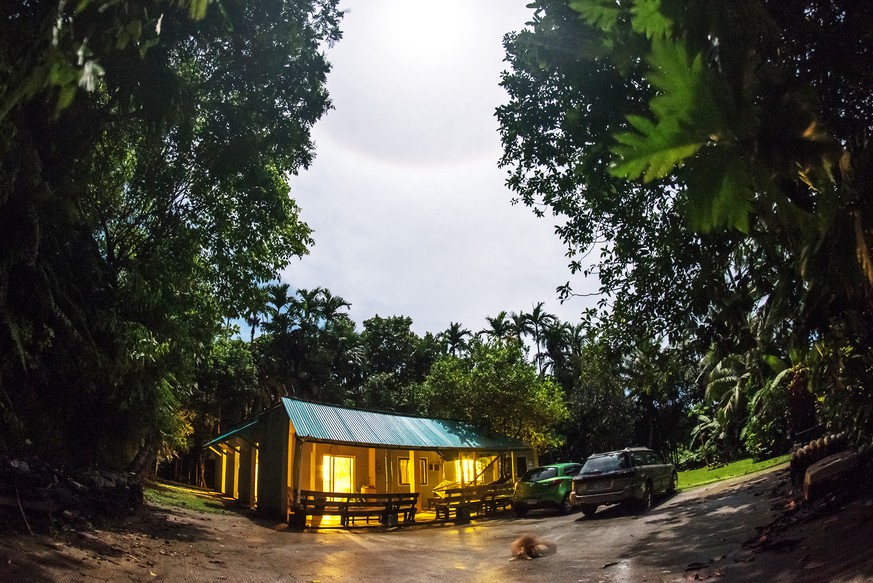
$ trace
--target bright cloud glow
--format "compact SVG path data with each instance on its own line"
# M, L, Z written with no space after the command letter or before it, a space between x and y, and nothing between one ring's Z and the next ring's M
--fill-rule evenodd
M316 243L309 256L291 264L282 279L299 288L327 287L353 304L351 316L359 324L376 314L411 316L417 333L442 331L454 320L475 331L485 327L485 318L501 311L528 311L539 301L563 320L575 322L586 305L574 300L560 306L554 288L571 279L563 246L554 233L554 220L536 219L528 208L511 205L512 194L504 187L506 173L496 167L501 151L494 109L507 98L498 84L503 68L502 35L522 28L531 15L525 1L483 0L424 2L405 0L349 0L340 6L349 10L343 21L344 38L327 53L334 67L327 82L335 108L314 128L317 156L312 168L292 180L292 194L302 208L303 219L315 229ZM590 292L597 284L576 279L573 287Z

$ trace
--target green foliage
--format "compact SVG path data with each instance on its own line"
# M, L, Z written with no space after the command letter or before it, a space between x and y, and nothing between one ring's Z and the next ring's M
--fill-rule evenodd
M635 437L636 413L632 399L628 398L622 378L621 357L611 351L605 342L586 341L568 355L567 361L558 366L555 377L565 387L570 415L558 431L567 438L566 449L560 452L562 459L581 460L596 452L620 449L636 442Z
M661 0L636 0L630 11L632 15L632 27L635 32L642 34L648 39L663 38L669 38L672 34L672 20L661 12Z
M360 379L363 372L364 347L346 311L350 306L348 302L324 288L298 289L292 295L289 284L272 284L265 287L262 297L266 304L252 310L267 317L260 323L263 333L254 343L260 370L260 379L274 401L285 395L342 404L348 390Z
M330 105L323 84L328 67L319 45L339 39L335 1L294 3L277 0L257 3L150 0L143 3L62 3L54 9L39 3L5 3L0 10L4 26L0 41L0 273L0 389L5 447L22 447L30 439L33 453L77 463L148 468L155 453L178 447L193 427L183 411L201 363L225 319L243 312L261 281L272 279L291 257L305 253L311 235L290 195L286 176L309 163L313 153L308 130Z
M864 194L873 185L871 134L873 78L865 64L873 53L868 30L873 8L852 2L750 0L741 2L538 0L531 5L536 15L527 29L504 39L510 70L502 79L511 100L498 111L510 188L540 216L551 209L560 223L557 231L567 245L571 271L598 276L604 301L588 314L588 323L626 353L656 337L691 358L714 357L700 366L709 388L694 441L713 455L732 456L742 453L741 431L755 450L814 417L805 395L815 395L822 419L836 426L848 424L863 435L871 431L868 358L873 346L871 315L873 212ZM790 390L787 403L776 386L775 359L808 371L809 391ZM779 415L779 407L797 408L803 414ZM568 284L559 288L565 298L574 295Z
M650 101L650 107L656 118L656 123L639 115L628 115L628 122L637 132L625 132L616 134L615 139L621 144L612 149L619 159L612 171L619 176L632 179L642 177L647 181L668 176L673 169L698 151L713 133L712 123L704 125L700 123L702 117L714 116L715 109L711 93L711 83L706 74L702 59L699 55L692 59L683 43L677 42L655 41L652 45L652 51L648 61L652 69L646 77L657 93Z
M423 380L430 369L430 365L442 351L439 340L433 337L428 338L425 343L411 330L412 321L410 317L398 316L383 318L377 315L365 321L361 339L364 350L368 380L364 386L363 400L359 404L379 409L403 412L414 412L420 409L420 405L412 388Z
M538 449L557 445L559 440L553 429L568 415L562 388L549 379L540 377L534 367L526 361L521 346L514 343L492 343L475 340L470 343L470 352L468 356L459 357L448 355L437 361L421 387L424 410L428 415L469 421L484 430L511 436L531 444Z

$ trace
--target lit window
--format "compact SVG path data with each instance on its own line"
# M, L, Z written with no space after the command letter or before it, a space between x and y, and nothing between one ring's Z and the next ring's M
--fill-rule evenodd
M428 482L428 463L426 458L420 458L419 461L419 477L418 475L420 485L426 485Z
M354 457L343 456L323 455L323 462L322 472L323 484L323 491L327 492L348 493L353 492L354 476Z

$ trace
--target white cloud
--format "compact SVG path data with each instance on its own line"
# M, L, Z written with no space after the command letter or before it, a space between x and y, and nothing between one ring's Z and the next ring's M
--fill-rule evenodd
M454 320L475 331L485 326L485 318L501 311L528 310L539 301L564 320L575 322L585 305L576 300L560 306L554 288L571 278L562 246L549 219L538 219L525 207L511 205L512 194L504 186L506 174L496 166L501 152L494 110L506 97L498 84L504 55L501 40L504 33L520 29L531 14L523 1L488 0L425 2L402 0L362 0L343 3L350 10L343 21L344 39L327 52L334 68L327 82L335 107L315 128L317 156L312 168L292 180L292 194L301 206L303 219L315 229L316 244L309 255L286 269L283 279L298 288L326 287L352 303L351 317L359 324L375 314L411 316L416 332L440 332ZM576 280L576 287L591 289L597 284Z

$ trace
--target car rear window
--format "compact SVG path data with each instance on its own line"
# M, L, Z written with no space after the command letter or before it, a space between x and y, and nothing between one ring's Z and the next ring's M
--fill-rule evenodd
M585 463L580 474L590 474L614 471L626 467L623 456L617 455L606 455L588 459Z
M536 468L528 472L522 477L522 481L537 481L557 477L557 470L553 467L544 467L542 468Z

